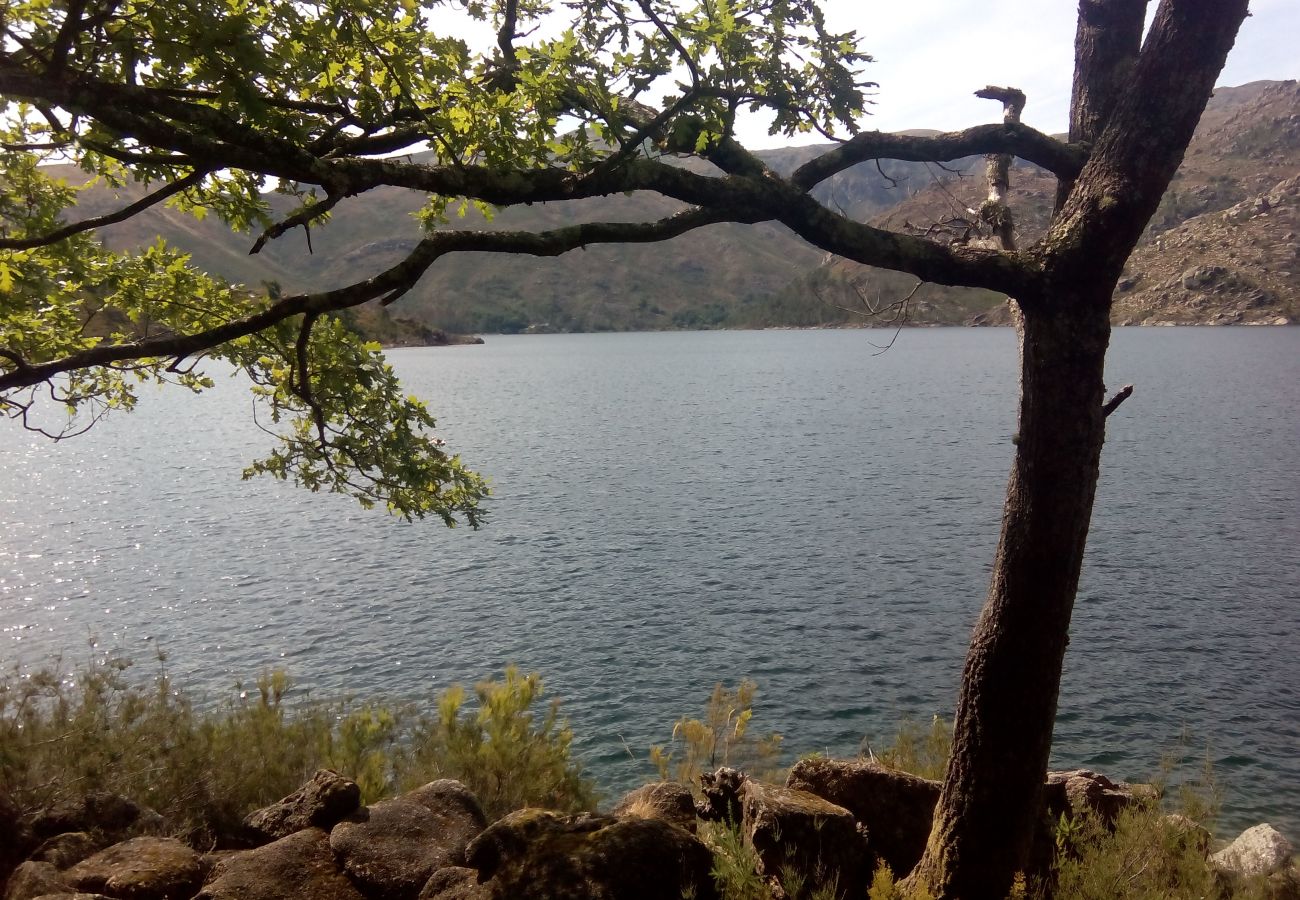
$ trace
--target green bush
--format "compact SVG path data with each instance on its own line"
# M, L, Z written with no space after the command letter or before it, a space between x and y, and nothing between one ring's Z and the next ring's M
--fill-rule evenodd
M719 683L715 685L702 719L683 717L674 726L670 744L652 746L649 757L663 780L673 780L686 784L698 784L699 776L722 766L737 768L761 780L776 781L782 777L779 766L782 749L782 736L775 733L756 738L749 729L753 714L753 702L757 688L753 680L743 679L733 691Z
M573 733L559 715L559 701L552 701L539 721L531 710L544 691L537 674L522 675L516 667L508 667L503 681L484 681L476 685L477 710L465 709L465 690L456 684L439 697L436 716L422 719L416 727L400 781L403 787L413 787L437 777L457 778L476 795L492 819L514 809L532 806L568 812L593 810L597 801L593 783L582 775L580 765L569 756Z
M530 710L543 691L540 679L508 668L503 681L486 681L477 686L478 709L464 709L464 691L454 686L436 700L437 715L418 715L415 705L352 701L287 703L291 682L282 670L261 675L250 690L236 685L237 697L200 709L163 674L148 685L126 679L127 661L91 664L71 677L49 670L24 676L15 671L0 681L0 789L26 810L100 790L121 794L159 811L172 831L201 843L232 832L247 813L293 792L318 768L332 768L358 781L365 803L439 777L458 778L477 794L491 816L530 804L569 811L594 807L594 790L569 752L572 735L553 702L539 719Z
M951 751L953 734L953 723L935 715L928 729L924 729L911 719L904 719L890 745L877 754L872 749L868 741L863 742L862 754L888 767L932 780L940 780L944 778Z

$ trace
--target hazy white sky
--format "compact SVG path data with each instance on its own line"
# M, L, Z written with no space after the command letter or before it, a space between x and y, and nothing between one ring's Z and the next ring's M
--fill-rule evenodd
M1048 133L1065 131L1067 125L1077 4L1074 0L899 0L822 0L833 27L857 29L864 48L877 60L867 68L868 77L879 83L871 114L862 127L890 131L917 128L952 130L999 119L1001 110L995 103L972 97L974 91L988 84L1015 86L1028 94L1024 121ZM1252 16L1247 19L1218 84L1235 85L1262 79L1295 79L1300 77L1300 3L1295 0L1252 0ZM789 143L788 139L769 137L759 125L741 136L753 148Z

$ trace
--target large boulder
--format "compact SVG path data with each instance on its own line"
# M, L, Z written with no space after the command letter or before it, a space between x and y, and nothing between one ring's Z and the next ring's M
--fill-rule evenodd
M712 856L705 845L687 831L659 819L625 818L587 814L573 816L526 808L510 814L490 826L469 845L467 865L478 870L478 878L493 900L679 900L684 896L710 900L717 897L711 874ZM461 881L442 894L427 896L424 900L448 900L479 895L449 892L464 889Z
M265 841L272 841L310 827L316 827L328 831L336 824L359 808L361 799L360 789L356 783L331 770L317 770L310 780L293 793L274 804L249 814L244 821L245 828Z
M439 780L395 798L359 810L334 827L330 835L330 847L341 861L346 872L364 892L373 896L403 900L415 898L436 869L464 864L466 847L487 825L486 817L474 796L459 781Z
M856 897L864 892L868 875L874 867L862 833L848 810L807 791L748 780L742 788L742 829L745 840L752 846L759 860L758 873L774 886L783 886L788 890L796 882L801 885L800 896L831 886L839 896Z
M739 824L742 815L741 804L741 794L743 786L749 777L742 772L728 767L722 767L711 773L702 773L700 779L702 798L697 807L698 817L707 821L715 821L731 824Z
M71 886L62 878L62 873L47 862L27 861L16 867L10 875L5 885L3 900L28 900L43 895L71 890Z
M64 873L64 879L79 891L101 893L127 900L188 900L198 889L202 881L203 869L199 855L177 839L141 836L109 847L78 863Z
M697 818L694 798L689 788L679 783L671 782L658 782L644 785L625 795L612 810L613 816L659 819L678 826L694 834L697 827Z
M1220 872L1245 878L1270 875L1286 870L1290 865L1294 849L1289 840L1269 824L1260 824L1247 829L1225 848L1210 856L1210 861Z
M342 872L330 848L328 834L319 828L308 828L259 848L236 853L216 863L207 883L198 894L195 900L347 900L365 900L352 883Z
M838 760L823 758L809 758L796 763L787 780L787 786L814 794L848 810L865 829L868 846L877 859L886 863L899 876L910 872L922 855L929 836L933 814L941 787L939 783L897 771L867 760Z

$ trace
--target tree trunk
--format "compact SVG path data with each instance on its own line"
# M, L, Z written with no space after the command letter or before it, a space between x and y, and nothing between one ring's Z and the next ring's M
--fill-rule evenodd
M912 879L940 897L1006 897L1012 874L1023 868L1038 815L1040 795L1049 756L1062 664L1092 509L1104 435L1104 359L1109 337L1109 291L1093 289L1092 296L1061 297L1050 309L1026 303L1019 430L990 591L967 656L956 717L954 745L927 852Z
M1042 277L1037 295L1018 297L1024 314L1019 431L990 591L967 657L957 710L953 751L925 854L906 883L944 899L1005 898L1015 873L1025 867L1041 804L1068 630L1089 526L1104 435L1104 359L1109 337L1110 296L1122 269L1178 167L1247 8L1247 0L1162 0L1140 54L1133 58L1144 0L1081 0L1072 130L1094 141L1093 154L1076 181L1063 187L1049 235L1027 253Z

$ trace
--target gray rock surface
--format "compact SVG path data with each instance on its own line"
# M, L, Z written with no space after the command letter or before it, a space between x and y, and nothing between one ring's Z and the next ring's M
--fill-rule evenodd
M147 836L140 836L109 847L78 863L64 873L64 880L80 891L101 893L130 900L188 900L198 889L202 881L203 871L199 854L176 839Z
M323 769L316 772L311 779L296 791L274 804L254 812L245 818L244 825L251 831L266 841L275 840L309 827L318 827L327 831L340 821L357 810L361 800L360 789L356 783L330 770Z
M864 835L859 832L853 816L847 809L806 791L748 780L742 788L743 835L759 857L758 873L772 884L790 884L795 877L802 886L801 894L833 885L845 896L855 897L865 893L868 875L875 868Z
M327 832L316 828L308 828L259 848L236 853L218 862L196 900L328 900L364 900L361 894L340 869L330 848Z
M1210 856L1211 863L1221 871L1243 877L1251 877L1282 872L1290 866L1294 849L1289 840L1266 822L1247 829L1225 848Z
M39 811L32 819L30 825L33 836L42 841L60 834L79 831L118 834L134 829L147 830L161 826L161 817L155 812L144 808L126 797L106 792L93 792L86 795L61 801Z
M657 819L612 817L587 814L571 816L535 809L525 809L511 813L488 828L472 842L467 852L469 866L474 868L492 900L677 900L690 895L698 900L715 900L717 895L711 875L712 855L702 842L681 828ZM446 894L437 900L450 900L454 897L479 898L479 894Z
M3 900L29 900L42 895L70 890L71 886L63 879L62 874L51 864L44 862L26 861L14 869L5 885Z
M420 892L417 900L491 900L491 888L479 883L477 870L464 867L446 867L435 872Z
M887 863L894 873L909 873L924 852L940 790L940 783L890 769L868 760L836 760L824 758L809 758L795 764L787 781L787 786L812 793L848 810L865 829L868 846L878 859Z
M364 892L389 898L415 898L434 872L440 868L464 864L466 845L488 825L485 817L475 797L458 781L440 780L425 785L411 792L357 811L334 827L330 835L330 846L348 874Z

